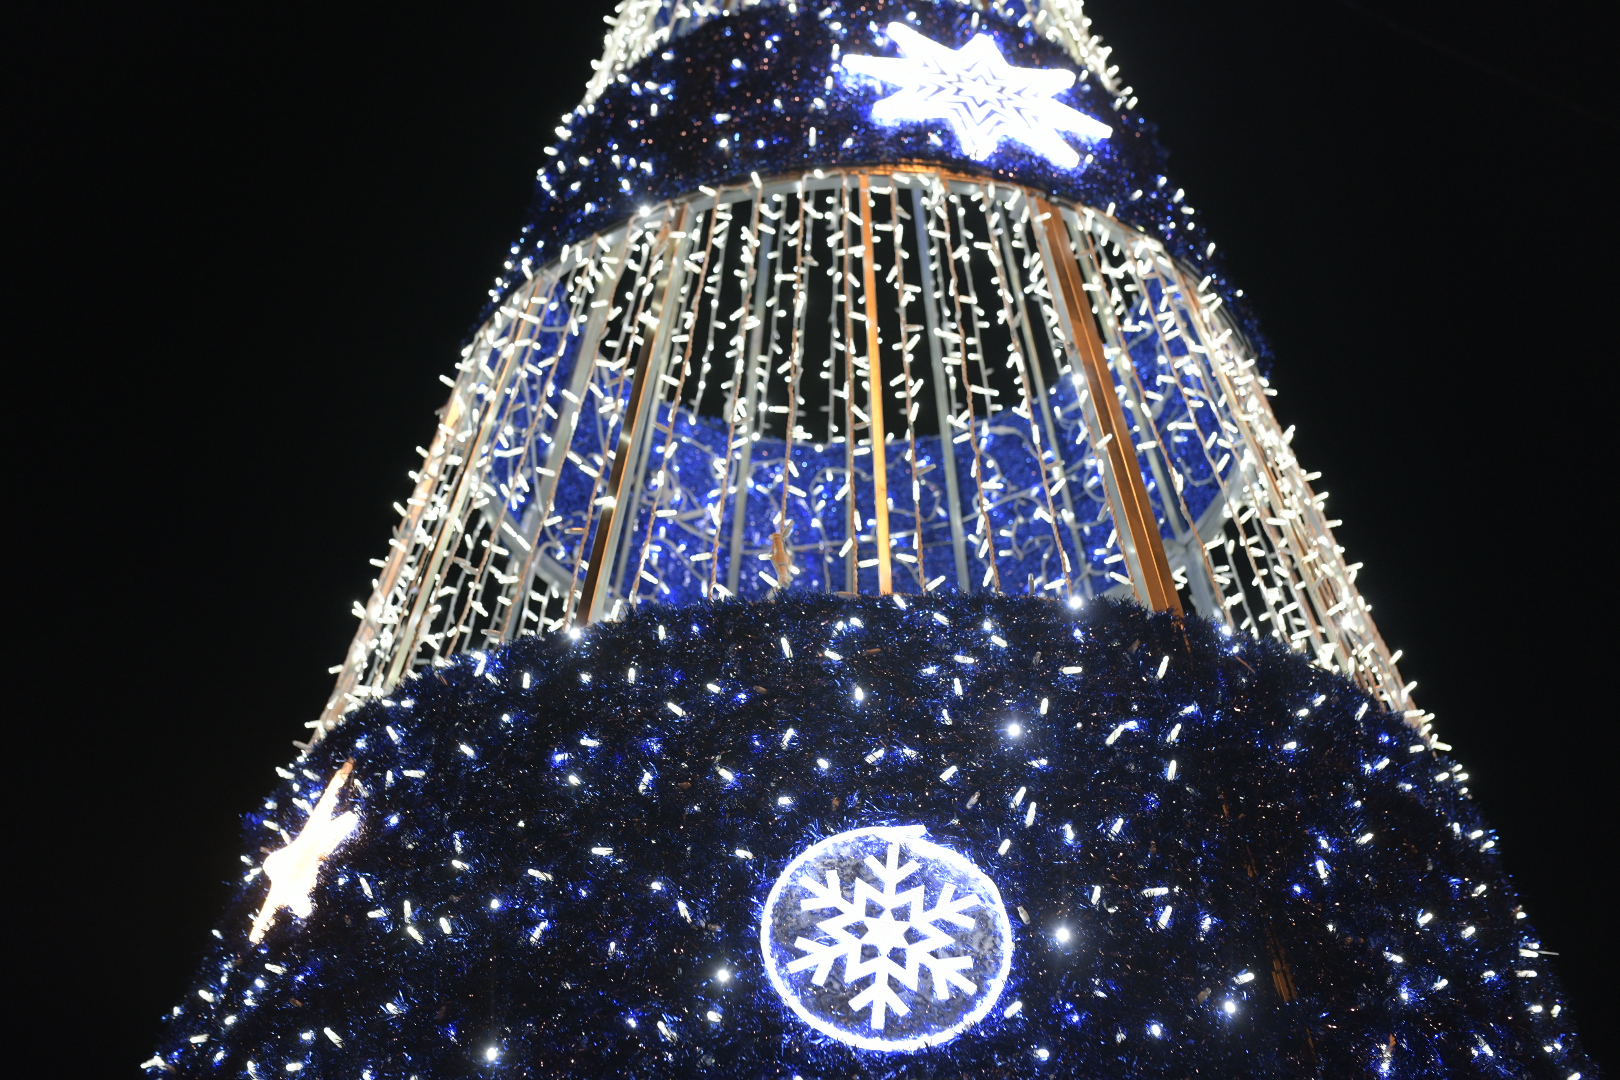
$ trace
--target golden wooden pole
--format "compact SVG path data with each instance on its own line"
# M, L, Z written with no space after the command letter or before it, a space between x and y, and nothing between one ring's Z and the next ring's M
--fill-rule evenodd
M880 595L893 593L888 504L888 485L883 420L883 386L881 368L875 276L875 260L869 175L863 172L859 177L860 212L863 249L863 285L865 297L868 368L867 384L876 530L875 537L877 552Z
M854 354L852 245L849 241L848 210L848 177L840 182L838 201L840 209L837 219L841 244L841 274L838 278L843 310L844 378L844 413L845 427L846 509L848 522L847 557L845 567L846 591L851 594L858 593L860 552L859 541L860 523L855 476L856 427L854 393L855 371Z
M1155 516L1139 468L1134 447L1092 312L1084 299L1083 284L1060 210L1039 196L1031 196L1031 204L1044 230L1052 283L1056 285L1077 367L1082 371L1100 428L1093 450L1105 456L1106 467L1115 482L1106 486L1122 547L1135 565L1139 598L1152 610L1182 613Z

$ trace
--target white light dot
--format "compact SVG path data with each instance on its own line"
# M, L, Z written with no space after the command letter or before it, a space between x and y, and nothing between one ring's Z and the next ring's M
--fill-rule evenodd
M1072 934L1070 930L1066 927L1059 927L1056 931L1054 936L1061 943L1066 943L1071 940Z
M1017 738L1021 736L1023 730L1020 724L1016 723L1007 724L1006 732L1009 737L1013 738Z
M717 971L716 977L720 982L724 983L729 981L731 977L729 970L725 968L722 968Z
M486 1060L492 1062L496 1061L498 1058L500 1053L498 1048L491 1046L486 1049L485 1054Z
M1234 1001L1228 999L1224 1001L1223 1007L1226 1013L1230 1015L1235 1014L1237 1010L1237 1007Z

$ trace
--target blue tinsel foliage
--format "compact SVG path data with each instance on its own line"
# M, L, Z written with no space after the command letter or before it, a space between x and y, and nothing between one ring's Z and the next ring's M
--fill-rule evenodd
M197 1076L441 1077L1294 1076L1592 1076L1556 984L1456 766L1352 685L1272 643L1230 639L1209 625L1099 602L1077 611L1050 601L975 596L893 599L796 596L775 602L642 609L619 624L528 640L425 673L360 711L298 762L245 827L250 867L299 828L342 762L356 762L339 804L359 814L358 832L325 863L307 920L283 911L258 947L246 935L266 883L251 871L216 932L219 939L165 1029L158 1071ZM1012 916L1015 948L1009 984L989 1017L945 1045L907 1055L857 1050L813 1032L787 1010L762 971L757 922L770 885L790 860L822 836L870 824L920 824L995 880Z
M527 222L491 295L499 297L557 254L560 248L620 222L645 207L713 185L833 168L920 162L997 178L1116 213L1120 219L1165 243L1168 251L1212 280L1265 360L1266 347L1214 258L1209 235L1170 181L1154 128L1024 20L946 0L831 0L816 6L760 3L711 20L642 60L591 104L571 113L540 169ZM1057 99L1112 126L1113 135L1095 143L1073 142L1086 161L1069 171L1009 140L983 162L965 155L947 121L886 126L870 120L871 105L895 88L844 70L837 59L846 54L900 55L882 31L892 20L905 22L942 45L958 49L978 34L989 35L1012 66L1076 71L1077 84Z

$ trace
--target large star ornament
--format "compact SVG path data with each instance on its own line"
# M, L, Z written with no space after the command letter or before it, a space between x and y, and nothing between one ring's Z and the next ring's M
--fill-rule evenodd
M298 836L266 857L262 868L271 884L268 894L250 929L249 942L257 945L281 908L289 908L297 918L308 918L313 912L312 895L321 863L357 828L358 816L352 811L333 817L338 794L349 778L354 762L350 760L343 764L330 781Z
M1017 68L1008 64L989 35L978 34L957 51L940 45L900 22L891 22L885 31L903 54L900 59L851 54L843 58L845 70L873 77L901 89L872 105L871 117L882 124L943 119L950 123L965 154L983 161L1006 139L1018 142L1066 170L1080 163L1080 155L1057 133L1067 132L1092 142L1110 137L1112 128L1052 98L1075 84L1075 73L1065 69Z

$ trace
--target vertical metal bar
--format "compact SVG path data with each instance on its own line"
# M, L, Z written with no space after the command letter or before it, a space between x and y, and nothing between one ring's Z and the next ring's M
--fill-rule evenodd
M464 394L469 391L458 382L438 424L432 444L425 457L413 495L406 501L409 511L396 529L389 558L378 578L363 621L349 647L344 669L314 728L316 738L335 726L343 712L343 702L356 688L379 629L381 616L391 594L398 584L413 545L412 540L430 504L430 496L440 481L456 425L460 423L465 407Z
M999 231L1002 253L1017 309L1019 326L1028 357L1029 372L1040 408L1049 446L1054 458L1053 469L1062 485L1058 490L1077 559L1084 563L1084 547L1068 484L1062 481L1068 472L1036 346L1015 250L1012 246L1009 227L1004 225ZM1063 565L1071 592L1073 575L1080 572L1079 567L1071 567L1064 554ZM1006 204L1003 213L1005 219L1011 216L1011 204ZM1027 197L1024 204L1026 214L1031 216ZM1047 471L1043 461L1037 462L1044 475Z
M1100 267L1102 256L1103 232L1108 232L1112 242L1124 252L1128 267L1135 267L1134 255L1129 254L1132 242L1127 234L1123 239L1116 231L1122 228L1110 219L1097 217L1096 234L1091 231L1093 212L1087 209L1081 231L1091 260ZM1219 431L1224 425L1217 402L1218 394L1210 389L1212 376L1206 379L1194 353L1190 349L1185 358L1189 379L1196 379L1203 390L1178 383L1179 391L1188 403L1189 418L1194 412L1191 403L1198 396L1205 400ZM1215 460L1208 452L1207 444L1198 438L1199 450L1210 470L1221 496L1221 503L1230 509L1241 505L1223 478ZM1200 547L1200 559L1209 573L1208 585L1214 590L1219 616L1236 629L1236 621L1222 598L1201 534L1194 532ZM1110 302L1098 305L1104 316L1104 328L1117 347L1123 347L1123 334L1118 327ZM1234 508L1232 521L1253 573L1258 577L1262 572L1250 549L1248 536ZM1259 627L1246 593L1239 584L1234 596L1243 607L1249 626ZM1147 281L1137 269L1130 269L1130 273L1144 304L1148 295ZM1154 332L1161 353L1168 358L1170 351L1162 331L1153 319ZM1205 335L1183 324L1181 330L1189 343ZM1228 552L1229 570L1235 580L1239 577L1235 558ZM1237 481L1248 487L1245 471L1241 466L1233 471ZM1101 287L1101 274L1081 264L1093 281ZM1156 432L1155 439L1163 442ZM1191 520L1190 511L1184 515Z
M973 454L972 475L979 514L978 525L982 532L982 547L990 571L982 585L991 584L998 595L1002 592L994 530L988 498L985 493L985 475L981 442L973 399L974 389L971 378L971 363L968 353L968 338L962 314L963 303L956 258L947 235L944 245L947 265L951 273L953 304L953 324L962 372L969 445ZM967 284L969 317L976 320L977 298L973 291L971 257L969 252L965 257L964 274ZM963 235L966 248L966 221L959 201L947 195L947 202L954 201L957 208L957 228ZM982 375L984 371L982 338L974 337L979 349ZM986 431L991 417L989 395L986 393L987 413ZM944 213L946 233L950 230L949 211Z
M1121 361L1120 379L1158 447L1145 455L1159 488L1167 520L1183 551L1183 561L1188 577L1188 587L1196 605L1206 617L1231 621L1226 609L1220 604L1213 569L1202 546L1204 542L1180 489L1174 483L1175 465L1170 456L1170 445L1153 414L1121 331L1100 268L1101 257L1096 241L1088 225L1089 215L1080 224L1079 234L1089 258L1082 259L1079 265L1086 284L1096 286L1102 334ZM1156 330L1160 346L1159 355L1168 365L1171 351L1161 332ZM1145 283L1138 277L1139 296L1148 296ZM1191 343L1194 338L1190 328L1184 328L1185 339ZM1176 511L1186 526L1185 532L1176 525Z
M503 640L512 640L523 634L523 612L527 611L534 576L544 565L540 535L552 510L551 497L555 493L556 470L552 469L549 477L537 467L534 494L528 510L519 524L519 531L528 546L521 566L509 588L510 605L502 634ZM573 328L582 320L581 309L590 299L593 290L580 287L577 281L570 286L570 310L544 381L538 390L534 407L537 415L543 416ZM557 457L564 416L563 412L553 412L557 422L552 428L547 461ZM540 610L534 614L543 629L546 601L542 600ZM574 271L583 276L588 271L582 266ZM564 412L571 408L568 398L564 398ZM567 279L560 275L558 285ZM562 443L566 450L567 440L563 438Z
M1011 332L1014 322L1022 329L1027 357L1020 355L1016 336L1012 340L1012 353L1023 398L1022 404L1027 411L1041 489L1061 572L1065 594L1073 594L1073 587L1069 559L1063 547L1059 523L1051 492L1051 482L1046 469L1041 444L1041 424L1036 414L1039 407L1047 421L1046 428L1054 459L1059 461L1055 433L1045 408L1044 394L1038 400L1029 379L1029 371L1032 366L1038 370L1039 360L1033 348L1022 305L1016 313L1012 308L1016 302L1016 278L1009 276L1013 271L1005 227L997 223L998 217L1003 219L1007 209L1003 207L994 214L986 210L986 229L1000 240L1000 244L988 251L994 283L1002 303L1002 314ZM986 201L992 206L996 205L993 194L988 192Z
M594 479L584 503L584 519L579 529L580 537L573 558L563 617L569 626L585 616L578 604L584 596L582 571L588 574L591 568L590 550L596 534L594 527L599 524L597 508L613 501L601 495L610 478L611 461L620 457L617 441L609 445L616 424L622 438L638 367L636 349L648 343L641 330L642 320L657 304L657 269L661 262L670 227L667 216L660 215L658 231L643 246L638 242L639 261L635 266L626 305L620 311L625 315L613 345L613 362L599 362L608 370L599 387L593 374L590 386L602 404L595 409L593 419L600 439L601 468L590 472Z
M1294 512L1302 515L1296 542L1304 542L1309 532L1328 541L1316 554L1333 565L1331 575L1326 571L1306 586L1319 594L1310 598L1325 613L1341 605L1353 611L1359 638L1377 655L1378 667L1359 656L1346 637L1349 631L1326 616L1317 631L1332 634L1332 642L1344 656L1351 677L1371 691L1383 695L1392 706L1405 712L1408 724L1422 731L1424 723L1422 711L1415 707L1381 635L1363 609L1324 515L1320 513L1296 459L1277 463L1289 471L1292 484L1306 495L1302 498L1296 492ZM1216 354L1215 338L1196 290L1190 287L1184 274L1176 270L1189 319L1209 350L1205 354L1208 367L1222 391L1235 421L1248 445L1263 449L1264 441L1255 437L1254 424L1267 421L1273 436L1280 439L1276 417L1263 397L1250 389L1241 390ZM1251 413L1245 414L1238 407L1241 398L1250 400ZM1256 454L1257 460L1270 462L1271 454ZM1273 489L1282 492L1275 476L1271 477ZM1302 552L1292 554L1303 567Z
M798 425L797 407L800 399L803 331L806 308L806 258L809 253L809 241L807 235L806 195L802 179L797 186L798 218L793 240L783 246L784 256L778 260L783 263L787 249L795 246L793 282L793 304L791 316L791 336L789 352L788 409L784 442L781 483L780 530L783 536L783 545L790 559L788 570L778 586L784 591L791 586L791 545L788 501L791 479L795 474L793 453Z
M1301 579L1296 582L1292 566L1299 566L1302 553L1294 550L1302 537L1285 525L1272 526L1271 521L1288 521L1287 512L1281 504L1282 488L1271 466L1269 453L1256 455L1252 468L1240 462L1235 472L1247 490L1257 516L1256 534L1263 538L1262 549L1267 564L1265 571L1294 598L1296 616L1305 626L1319 655L1324 642L1310 616L1312 601L1302 565ZM1159 284L1164 307L1171 312L1187 342L1212 340L1205 326L1190 324L1192 305L1187 301L1186 284L1157 250L1148 264L1154 280ZM1205 391L1211 406L1218 409L1218 400L1226 400L1234 421L1233 431L1248 447L1261 447L1248 420L1235 408L1236 390L1221 375L1218 363L1212 361L1207 365L1221 392L1213 394L1206 382ZM1283 621L1283 604L1271 598L1261 586L1276 635L1291 648L1295 645ZM1245 539L1245 551L1258 578L1263 573ZM1154 321L1163 354L1170 353L1163 331ZM1176 277L1173 284L1154 264L1162 261ZM1138 283L1145 291L1146 279L1138 276ZM1178 294L1183 298L1179 305L1171 299ZM1235 520L1238 530L1242 532L1241 522ZM1270 513L1265 512L1266 505L1274 508Z
M442 567L463 534L461 527L466 506L482 477L488 460L480 461L476 456L487 444L499 416L504 415L505 396L500 392L507 384L512 367L517 363L517 350L512 350L501 362L489 384L491 388L475 434L468 444L467 456L450 497L432 553L419 575L422 586L396 645L384 683L385 687L397 683L408 669L430 611ZM488 337L488 326L480 335Z
M962 235L964 245L953 254L953 266L960 260L961 268L957 283L966 291L965 303L966 319L958 312L958 331L962 333L964 383L971 386L969 345L976 354L981 374L981 393L984 398L987 430L1000 406L996 403L984 342L984 315L977 289L978 284L972 264L972 248L968 246L969 228L966 208L959 192L950 199L955 208L958 228ZM975 181L968 202L983 203L984 187ZM974 443L976 460L983 457L977 438ZM979 482L982 490L983 478ZM971 326L971 333L965 328Z
M727 581L727 587L733 595L739 595L749 486L751 480L753 439L760 409L759 394L759 356L765 325L765 302L772 283L769 263L775 233L760 229L765 195L761 189L756 191L753 220L757 242L754 249L754 285L752 302L745 308L743 320L744 328L752 318L756 323L749 335L744 360L745 390L741 398L746 412L738 465L737 493L734 503Z
M636 575L632 580L631 603L638 603L640 583L647 563L654 531L665 491L672 485L669 476L670 462L679 424L679 415L689 374L697 312L702 302L703 290L713 252L714 224L719 215L717 205L708 213L705 223L705 234L700 267L694 276L696 288L690 308L685 308L677 315L683 318L689 314L684 327L687 337L681 358L680 371L670 398L670 419L666 435L659 474L659 485L655 491L648 529L641 548Z
M685 237L671 244L670 231L684 232L688 206L683 204L675 214L673 231L667 222L648 263L661 256L670 259L656 329L642 348L634 374L625 415L619 426L619 435L604 506L597 527L578 612L585 623L599 621L611 582L614 551L626 516L618 512L625 495L625 481L643 440L644 428L650 431L648 400L657 381L652 373L658 354L669 337L678 304L672 301L684 276Z
M867 384L876 530L875 540L878 560L879 595L887 595L893 592L888 507L888 484L883 412L884 407L875 276L875 259L869 174L862 172L859 177L860 212L863 250L862 262L868 362Z
M922 190L912 187L913 209L924 303L925 329L929 347L940 442L941 467L944 473L951 536L958 588L963 594L971 591L962 521L962 509L955 460L953 434L950 421L954 411L948 399L948 386L941 353L932 264L932 246L929 235L928 217Z
M815 224L816 220L828 220L823 244L828 248L826 275L829 279L829 301L826 306L827 316L828 351L821 364L822 374L827 390L825 411L827 415L827 446L837 443L838 420L836 347L838 342L838 289L834 266L836 251L832 241L832 221L842 221L841 213L833 209L822 212L814 212L814 196L821 191L818 187L809 196L812 200L809 229L801 257L809 259L814 266L822 265L813 257ZM818 545L818 552L821 558L824 591L830 593L838 591L834 584L835 561L843 556L835 554L824 524ZM827 465L824 483L830 483L836 472ZM829 193L828 207L832 208L837 199Z
M500 535L503 525L522 541L526 542L508 520L510 495L502 495L497 515L481 515L490 530L478 566L469 572L467 593L459 616L451 610L452 618L441 652L455 650L465 629L470 635L479 595L487 584L488 568L500 547ZM527 359L540 335L538 322L532 324L521 318L540 295L536 281L531 285L521 313L515 307L511 340L506 348L512 350L517 363L512 370L512 382L500 390L502 398L501 413L495 431L504 430L504 418L512 414L518 405L517 391L527 365ZM526 457L543 410L534 409L522 442L522 459ZM480 458L485 460L483 475L487 477L494 445L476 448ZM500 632L492 634L493 620L485 629L485 635L501 638Z
M687 203L678 212L672 236L675 242L671 256L670 278L658 311L657 344L652 356L653 369L647 381L650 404L631 449L629 493L629 505L616 504L614 537L608 551L614 555L614 570L604 594L604 604L624 580L634 532L639 520L648 474L649 453L657 431L657 411L667 367L674 354L671 340L683 310L689 282L685 264L692 247L686 226L692 211ZM650 539L657 517L649 513L647 534ZM671 405L671 433L679 400L677 395ZM635 590L633 582L627 599L634 602ZM625 522L631 530L627 538L623 533Z
M709 598L713 598L718 585L719 553L723 530L725 502L731 491L730 457L736 440L737 421L747 363L745 340L750 293L753 289L758 271L758 249L760 202L757 197L752 201L753 209L749 228L744 231L743 242L746 250L752 238L753 248L741 293L742 301L734 348L736 359L733 368L730 396L726 411L727 427L725 468L721 476L720 500L715 525L714 545L711 557ZM745 500L734 505L734 515L746 509ZM728 584L736 581L728 568ZM732 557L733 570L737 560Z
M605 277L605 287L594 290L589 305L590 314L576 354L575 364L553 433L545 467L542 471L535 504L540 510L533 541L537 547L545 519L552 513L561 470L564 466L588 383L595 365L596 353L628 255L631 226L627 225L611 244L603 261L612 260L612 272Z
M1041 233L1050 270L1048 274L1078 367L1084 375L1099 430L1095 451L1106 454L1108 490L1122 547L1133 570L1132 578L1147 608L1182 614L1154 514L1135 457L1135 450L1114 386L1114 380L1085 294L1065 222L1059 210L1043 198L1032 196L1032 204L1043 227Z
M920 592L927 592L927 567L925 557L919 466L916 445L915 419L919 406L914 397L915 389L922 384L913 382L911 359L913 340L910 333L913 327L907 320L908 296L904 269L903 216L896 177L891 176L889 185L893 263L897 295L897 316L900 330L901 376L904 382L906 453L911 479L911 486L915 575Z

